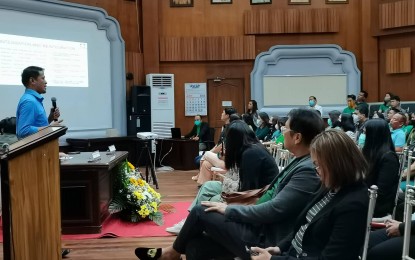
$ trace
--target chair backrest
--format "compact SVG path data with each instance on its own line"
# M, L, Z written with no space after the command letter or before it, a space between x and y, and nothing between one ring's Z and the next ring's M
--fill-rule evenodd
M376 203L378 186L374 185L373 185L368 189L369 193L369 199L370 197L369 204L367 217L367 221L365 238L361 260L366 260L367 256L368 245L371 228L371 224L374 211Z
M207 148L205 149L208 151L212 149L215 145L214 139L215 133L215 128L211 127L209 127L209 139L204 142L205 143Z
M277 148L274 157L276 161L276 163L280 171L281 171L290 163L293 158L293 155L287 150L281 148Z
M414 258L409 257L410 242L411 232L411 225L412 209L415 205L415 186L412 186L408 185L406 190L405 205L405 211L406 213L404 219L405 225L403 239L403 246L402 259L407 260L414 260Z
M407 162L406 179L406 183L409 184L410 184L410 171L412 163L415 161L415 155L413 151L409 151L408 154ZM404 212L404 218L409 213L405 210L407 210L407 207L405 207ZM405 189L405 199L407 198L408 194L408 189ZM412 186L406 185L410 187ZM410 216L410 213L409 214Z

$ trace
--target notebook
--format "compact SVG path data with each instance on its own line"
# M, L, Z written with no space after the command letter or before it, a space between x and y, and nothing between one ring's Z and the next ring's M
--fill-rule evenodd
M172 139L181 139L181 129L179 128L171 128L171 135Z

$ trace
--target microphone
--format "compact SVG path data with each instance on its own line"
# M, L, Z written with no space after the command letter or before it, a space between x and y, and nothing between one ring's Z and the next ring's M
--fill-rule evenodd
M57 108L56 101L57 99L54 97L51 98L53 108L53 112L55 112L56 106ZM58 121L58 119L54 118L54 121Z

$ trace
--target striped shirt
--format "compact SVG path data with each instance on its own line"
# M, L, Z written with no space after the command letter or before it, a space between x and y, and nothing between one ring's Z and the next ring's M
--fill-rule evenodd
M298 254L302 254L302 243L304 234L309 225L314 217L329 203L336 193L334 192L328 192L325 196L310 209L307 213L306 217L307 223L301 226L299 230L297 232L293 240L292 241L292 245Z

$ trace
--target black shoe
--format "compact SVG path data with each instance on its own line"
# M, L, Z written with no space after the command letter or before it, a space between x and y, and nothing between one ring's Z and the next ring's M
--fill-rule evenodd
M70 249L62 249L61 252L62 257L64 257L70 253Z
M137 247L135 251L135 255L141 260L147 260L158 259L161 255L162 249L160 248L153 248Z

